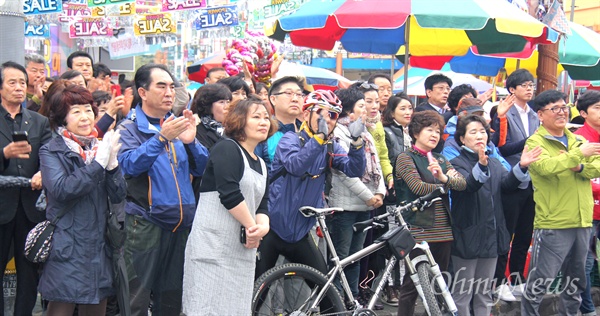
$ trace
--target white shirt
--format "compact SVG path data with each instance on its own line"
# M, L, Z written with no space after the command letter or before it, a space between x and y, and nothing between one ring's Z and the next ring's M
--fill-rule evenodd
M438 113L443 114L445 111L445 109L439 107L430 103L429 103Z
M520 105L516 104L513 106L518 110L525 132L526 136L529 137L529 125L528 114L531 110L531 109L527 104L524 110Z

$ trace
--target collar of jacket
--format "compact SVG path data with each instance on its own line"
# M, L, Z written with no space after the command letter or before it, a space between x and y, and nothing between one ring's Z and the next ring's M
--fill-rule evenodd
M148 120L147 116L143 110L141 104L138 104L135 109L135 112L129 117L134 121L135 121L137 125L139 130L144 133L151 134L155 134L159 132L159 130L158 130L153 127L151 127L151 125ZM168 112L163 119L167 119L172 113Z
M568 143L569 147L567 149L573 147L571 146L577 142L585 142L584 138L571 132L566 128L564 128L564 134L567 138ZM555 137L549 134L549 133L542 124L538 129L537 131L540 135L546 139L553 141L555 141L563 145L564 146L565 145L561 142Z

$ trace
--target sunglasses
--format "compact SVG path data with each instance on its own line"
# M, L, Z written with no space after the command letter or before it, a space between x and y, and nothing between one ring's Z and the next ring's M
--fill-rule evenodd
M378 90L379 88L379 86L375 84L371 83L369 83L365 81L360 84L359 87L365 89L373 89Z
M311 111L316 112L320 115L323 115L322 110L327 111L328 115L329 113L329 118L332 120L337 120L339 116L339 113L331 111L326 110L328 109L318 108L316 107Z

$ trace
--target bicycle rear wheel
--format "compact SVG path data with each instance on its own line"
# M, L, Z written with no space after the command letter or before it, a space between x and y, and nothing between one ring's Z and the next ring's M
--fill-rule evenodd
M434 292L434 283L433 276L430 272L430 264L427 262L422 262L417 265L417 272L420 284L421 285L426 302L422 302L428 306L430 316L443 316L438 301Z
M255 283L252 304L252 315L256 316L265 315L303 315L338 314L343 315L346 311L343 301L335 286L331 285L320 303L317 311L309 310L310 307L327 281L327 279L322 273L315 269L305 265L292 263L281 265L269 270L259 277Z

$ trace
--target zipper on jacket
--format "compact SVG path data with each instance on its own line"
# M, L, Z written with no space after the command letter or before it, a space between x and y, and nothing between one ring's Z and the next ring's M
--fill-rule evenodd
M183 220L183 210L181 194L180 187L178 182L174 165L175 164L177 163L176 151L172 142L170 140L166 146L167 153L169 157L170 164L175 182L178 196L179 200L180 215L180 219L178 223L174 229L173 228L172 232L176 232L176 231L180 226ZM171 160L171 152L173 155L173 160ZM169 147L171 147L171 150L169 150Z

